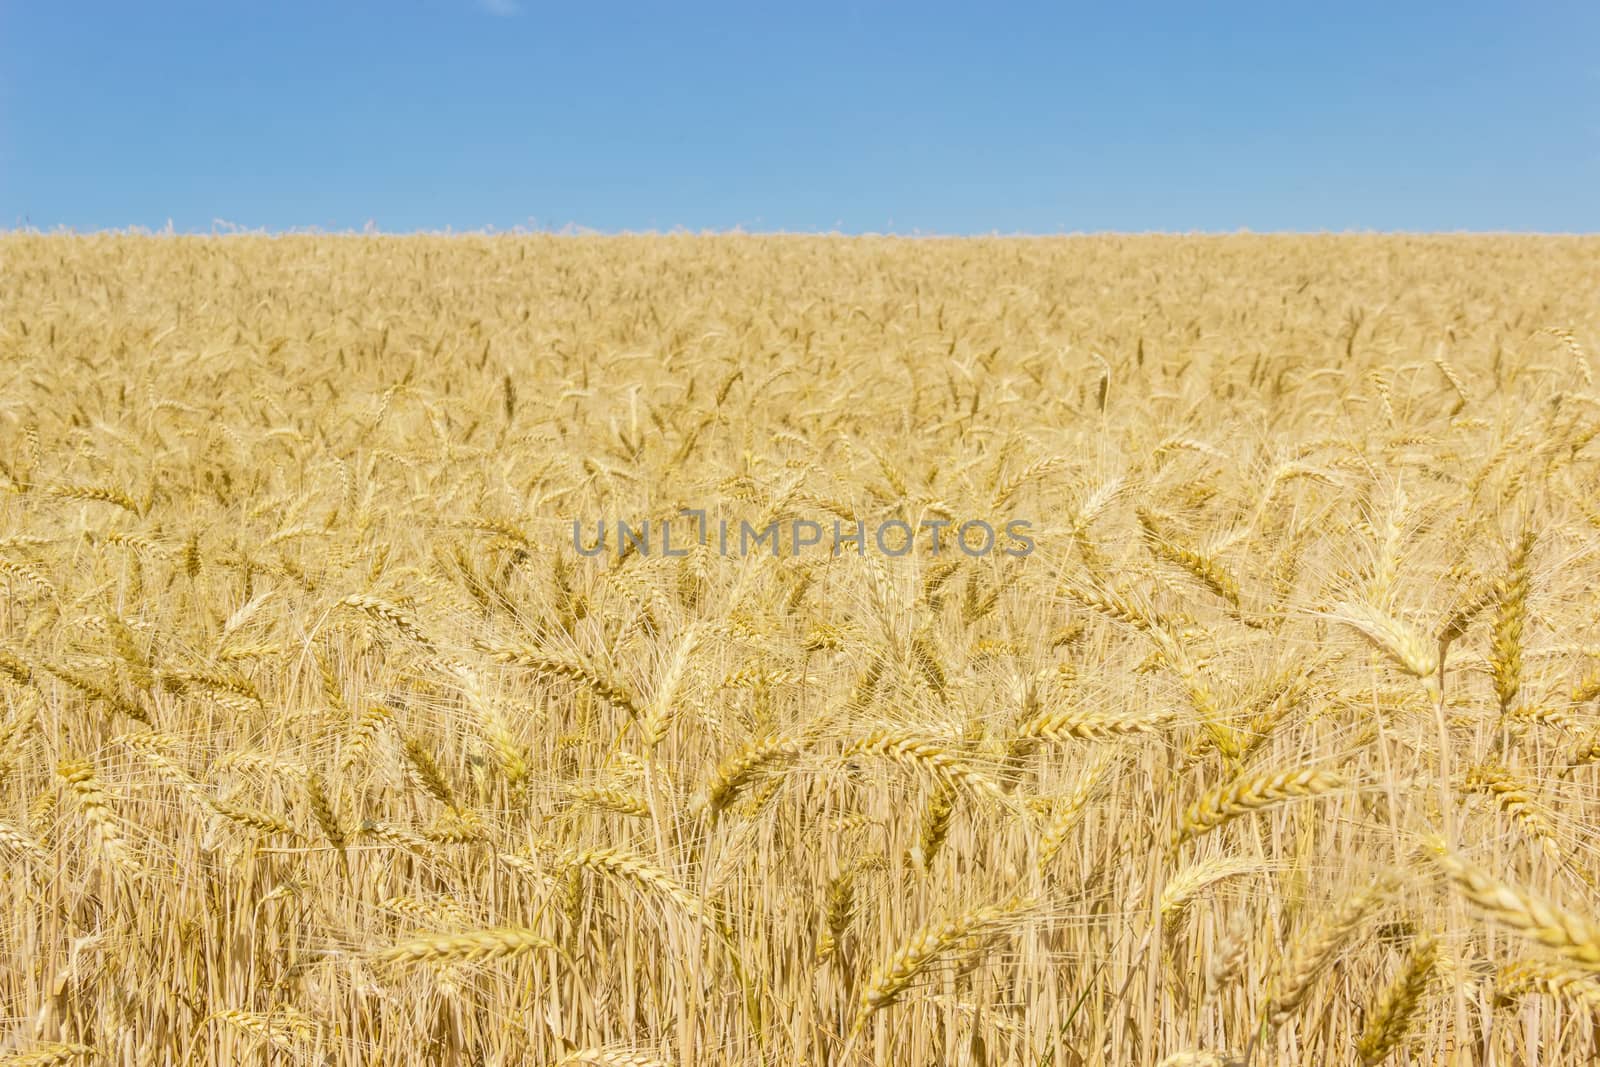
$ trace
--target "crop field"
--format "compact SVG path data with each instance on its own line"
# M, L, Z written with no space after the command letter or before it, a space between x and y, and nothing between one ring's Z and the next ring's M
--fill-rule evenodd
M1595 1063L1600 1043L1600 239L1527 237L1112 237L930 240L780 236L52 236L0 236L0 1064L887 1065L997 1067Z

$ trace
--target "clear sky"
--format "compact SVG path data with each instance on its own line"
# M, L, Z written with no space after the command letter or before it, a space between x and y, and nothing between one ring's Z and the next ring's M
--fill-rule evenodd
M205 2L0 0L0 226L209 230L217 219L252 228L425 229L535 228L823 230L959 233L1103 230L1600 230L1600 3L1308 4L1034 5L936 2L536 3L531 0L209 0Z

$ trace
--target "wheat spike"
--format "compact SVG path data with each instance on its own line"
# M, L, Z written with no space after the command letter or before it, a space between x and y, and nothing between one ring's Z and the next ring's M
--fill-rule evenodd
M593 1065L593 1067L667 1067L666 1061L647 1054L631 1050L590 1048L572 1052L558 1062L562 1065Z
M423 935L378 951L375 958L384 963L406 966L422 964L460 963L508 959L539 951L561 952L557 945L534 931L512 926L455 933L446 933Z
M94 830L101 850L117 869L130 876L140 876L144 871L124 837L118 820L92 766L88 761L68 760L58 764L57 774Z
M1414 945L1401 972L1375 1003L1369 1012L1367 1024L1356 1044L1356 1049L1364 1067L1371 1067L1382 1062L1400 1047L1425 996L1437 962L1437 945L1431 938L1423 937Z
M1381 881L1371 887L1358 891L1348 896L1304 938L1296 942L1278 975L1269 1005L1269 1019L1274 1026L1280 1026L1298 1011L1316 980L1327 969L1373 908L1389 891L1388 883Z
M93 1047L80 1044L56 1043L36 1047L28 1051L12 1053L0 1056L0 1064L4 1067L63 1067L76 1061L89 1059L96 1054Z
M1015 899L999 905L986 905L926 925L904 942L901 947L875 969L864 991L858 1015L857 1028L872 1014L896 1003L924 971L941 956L965 942L999 930L1014 922L1020 914L1033 906L1031 901Z
M841 756L845 759L860 755L879 756L923 771L953 787L959 788L981 797L1003 799L1007 795L999 784L980 772L950 750L949 746L935 739L903 731L881 731L856 740L847 745Z
M1561 907L1499 878L1447 849L1442 839L1435 837L1425 841L1426 853L1466 898L1486 913L1488 917L1546 946L1580 967L1600 972L1600 924Z
M1508 1004L1530 994L1540 994L1568 998L1593 1011L1600 1011L1600 978L1591 972L1566 965L1531 959L1510 962L1502 966L1497 972L1495 980L1496 996L1502 1002Z
M1243 815L1263 810L1292 800L1322 796L1347 784L1346 779L1337 774L1311 769L1245 776L1212 789L1187 807L1174 837L1174 844L1180 844L1205 834Z

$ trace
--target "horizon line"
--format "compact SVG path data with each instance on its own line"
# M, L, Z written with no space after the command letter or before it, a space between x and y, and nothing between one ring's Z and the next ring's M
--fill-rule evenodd
M1222 237L1370 237L1479 238L1510 237L1549 238L1600 238L1600 231L1500 229L1392 229L1380 228L1256 229L1244 226L1226 229L1206 228L1191 229L1010 231L858 230L751 229L742 227L692 229L681 225L669 228L607 229L568 223L557 228L527 227L457 229L453 227L383 230L369 223L361 228L325 228L316 226L248 227L216 219L209 229L175 227L171 222L159 229L140 225L81 228L61 224L48 229L28 224L0 228L0 238L19 236L58 237L85 237L108 236L186 238L265 237L417 238L430 237L564 237L610 238L671 237L717 238L730 237L934 240L1042 240L1067 238Z

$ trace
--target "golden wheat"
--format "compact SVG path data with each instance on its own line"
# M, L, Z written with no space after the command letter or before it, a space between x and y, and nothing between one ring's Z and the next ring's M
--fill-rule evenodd
M0 245L0 1062L685 1065L1419 1063L1577 1064L1600 1060L1594 833L1600 814L1600 646L1592 639L1600 577L1600 399L1593 390L1595 239L1354 235L923 240L773 236L158 237L11 233Z

